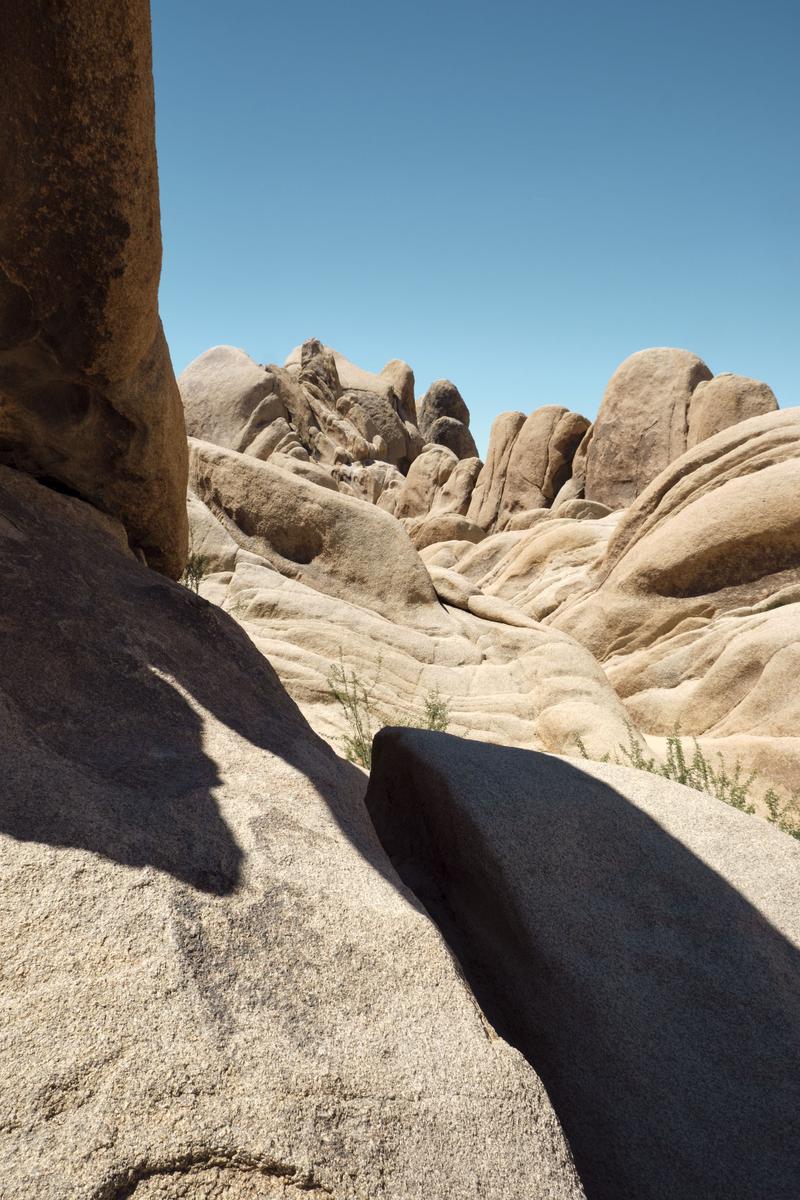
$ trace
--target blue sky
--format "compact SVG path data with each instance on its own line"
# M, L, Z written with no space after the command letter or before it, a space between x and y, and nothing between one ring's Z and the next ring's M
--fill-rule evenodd
M791 2L553 3L346 2L273 4L246 0L152 0L164 259L160 307L177 371L212 344L240 345L258 361L282 361L296 343L317 336L369 370L396 356L412 363L420 396L432 379L449 376L463 392L481 451L498 412L559 402L593 417L611 372L630 352L651 345L680 345L701 354L714 372L735 371L770 382L783 406L800 403L800 86L797 75L800 6Z

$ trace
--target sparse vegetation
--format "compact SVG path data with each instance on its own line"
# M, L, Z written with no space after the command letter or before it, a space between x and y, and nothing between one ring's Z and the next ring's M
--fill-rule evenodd
M186 565L180 581L187 587L198 594L201 581L208 572L209 566L209 559L203 555L190 550Z
M614 754L606 753L597 761L610 762L635 768L706 793L741 811L752 814L756 813L753 790L759 772L746 774L740 760L736 760L732 768L727 767L721 754L717 753L718 764L716 768L703 752L696 738L691 739L694 748L688 750L677 728L666 740L666 755L663 761L647 754L630 726L628 747L620 744ZM783 801L774 788L770 787L763 797L767 810L767 819L789 835L800 840L800 797L795 793ZM591 759L581 737L576 735L574 741L583 758Z
M768 819L784 832L800 841L800 793L794 791L789 798L782 801L780 797L774 789L770 788L763 797L768 810Z
M423 699L423 708L422 719L418 727L432 731L446 732L450 724L450 711L449 702L441 696L440 691L436 688L426 693Z
M371 769L372 743L375 732L388 724L446 732L450 722L449 704L436 687L423 696L422 712L411 712L404 717L401 713L383 713L374 696L380 675L382 660L378 659L375 678L369 689L351 667L348 671L340 651L339 661L332 666L328 674L328 687L332 696L342 708L349 730L340 740L347 759L367 769Z

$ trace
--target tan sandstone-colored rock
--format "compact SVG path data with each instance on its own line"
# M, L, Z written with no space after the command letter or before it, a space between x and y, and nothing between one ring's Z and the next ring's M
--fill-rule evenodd
M453 570L430 564L428 568L438 598L445 604L468 611L470 598L478 593L479 589L462 575Z
M587 419L558 406L546 406L536 410L526 418L520 413L501 414L492 427L486 465L476 483L467 516L488 531L499 531L511 527L515 518L550 505L570 474L572 459L589 426ZM525 515L525 528L531 518Z
M599 502L582 499L570 499L564 501L552 515L562 519L566 518L574 520L590 520L601 519L609 514L612 510Z
M0 159L3 165L0 236L0 461L68 488L120 520L152 566L175 577L182 570L186 552L186 449L181 404L156 306L161 257L148 0L87 0L14 2L8 12L0 59L7 97L0 127Z
M469 412L457 387L448 380L438 380L433 383L424 396L419 408L419 427L425 442L445 446L454 452L459 459L473 459L479 456L473 437L469 430Z
M430 426L425 440L431 443L445 446L452 450L459 459L477 459L478 451L473 436L466 425L450 417L440 417Z
M537 1074L489 1027L425 911L401 884L376 840L362 802L364 777L314 736L267 662L225 613L139 564L125 548L125 533L89 506L0 467L0 746L4 800L0 809L0 934L3 946L3 1036L0 1042L0 1175L3 1193L15 1200L91 1200L139 1196L173 1200L388 1196L427 1200L433 1195L485 1200L580 1200L582 1193L562 1134Z
M355 602L361 601L388 615L403 613L412 621L417 607L432 603L434 596L430 578L400 523L373 505L329 490L253 458L190 439L190 483L193 491L209 508L240 547L269 561L284 573L322 591Z
M445 511L417 521L407 523L409 534L416 549L421 550L439 542L459 541L474 543L480 542L487 535L483 529L459 514Z
M387 385L381 390L370 391L362 387L347 388L339 377L339 363L349 368L353 366L315 339L310 339L300 347L300 361L296 371L297 380L312 406L319 426L334 441L339 440L353 460L382 459L406 470L418 451L418 440L411 435L398 412L399 402L392 389ZM355 431L355 437L347 431L351 429Z
M379 505L399 518L410 517L425 517L431 512L440 493L456 470L458 463L456 455L446 447L428 446L411 465L402 487L381 499Z
M211 348L186 367L178 381L183 403L188 435L241 452L254 453L253 442L279 418L287 420L289 413L279 393L275 374L252 360L243 350L224 345Z
M800 1101L800 846L791 837L712 798L638 771L465 742L440 734L388 729L376 738L367 804L382 844L446 935L493 1024L520 1048L541 1075L570 1140L588 1195L599 1200L689 1200L761 1200L765 1195L790 1200L800 1193L800 1166L791 1135Z
M429 433L437 420L444 418L449 418L468 427L470 419L469 411L456 385L448 380L440 379L431 384L419 407L419 428L426 440L432 440Z
M694 391L690 410L687 443L687 448L743 420L778 410L778 402L772 390L767 384L741 376L725 373L700 383Z
M397 359L389 361L378 374L363 370L333 348L314 342L320 353L330 356L342 393L351 393L354 403L361 394L372 397L373 418L390 425L394 429L391 413L399 417L401 424L407 424L416 429L416 410L414 396L414 375L408 364ZM293 349L284 365L290 373L300 378L303 373L303 358L308 356L308 348L311 343L306 343ZM419 436L406 429L406 446L401 456L411 461L418 451L414 448ZM379 397L380 404L376 404L374 397Z
M797 669L800 615L800 411L788 409L738 423L692 448L659 475L622 517L602 556L573 596L564 596L548 620L573 634L603 663L608 675L645 732L666 734L679 722L683 734L699 736L712 750L723 752L730 765L739 756L747 768L759 768L764 778L794 789L800 769L800 743L795 722L795 688L790 683Z
M699 383L712 379L712 373L703 361L689 351L669 348L654 348L635 353L622 363L609 382L596 419L587 458L585 496L615 509L631 503L654 478L686 450L690 408L693 394Z
M267 657L316 729L335 742L347 728L328 681L330 671L342 658L374 699L376 720L417 719L426 693L436 689L450 706L452 729L477 737L556 750L572 749L579 734L595 749L627 738L626 712L592 657L569 637L539 625L501 596L478 597L476 602L449 611L440 603L426 567L399 522L371 504L315 487L244 455L192 442L192 487L210 510L208 518L191 517L209 557L209 573L201 585L201 593L232 612ZM239 547L231 570L230 542ZM479 550L466 542L455 542L468 550Z
M515 440L525 422L525 415L520 412L501 413L494 421L491 429L486 463L476 482L467 516L488 531L493 528L500 508L508 465Z

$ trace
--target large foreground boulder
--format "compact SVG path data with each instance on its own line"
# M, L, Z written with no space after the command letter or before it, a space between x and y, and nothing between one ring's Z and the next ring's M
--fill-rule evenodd
M0 934L3 943L4 1013L0 1060L0 1175L3 1193L18 1200L179 1199L252 1200L256 1197L372 1197L576 1200L582 1195L561 1130L535 1071L488 1026L431 921L401 885L378 843L361 802L364 778L313 735L266 661L225 613L142 566L128 551L123 529L85 504L0 467L0 751L4 765L0 822Z
M0 461L54 482L118 518L150 564L171 575L180 574L186 555L186 450L181 404L157 310L161 249L154 127L148 0L13 0L5 22L0 61L4 82L0 142Z
M520 1048L540 1073L566 1130L589 1200L764 1200L794 1200L800 1193L800 1162L796 1153L800 1099L800 844L767 824L697 792L627 768L571 762L518 750L468 743L440 734L385 729L376 739L367 804L379 836L399 872L444 931L493 1024Z

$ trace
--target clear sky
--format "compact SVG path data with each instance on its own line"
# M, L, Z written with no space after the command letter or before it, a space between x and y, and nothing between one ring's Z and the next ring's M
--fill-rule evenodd
M593 417L610 374L629 353L650 345L678 345L699 352L714 372L732 371L767 380L784 406L800 402L800 4L786 1L582 0L547 3L347 0L152 0L164 259L160 306L177 371L214 343L240 345L259 362L280 361L303 339L317 336L369 370L401 357L415 369L418 397L435 377L453 378L471 410L473 430L482 452L497 412L559 402Z

